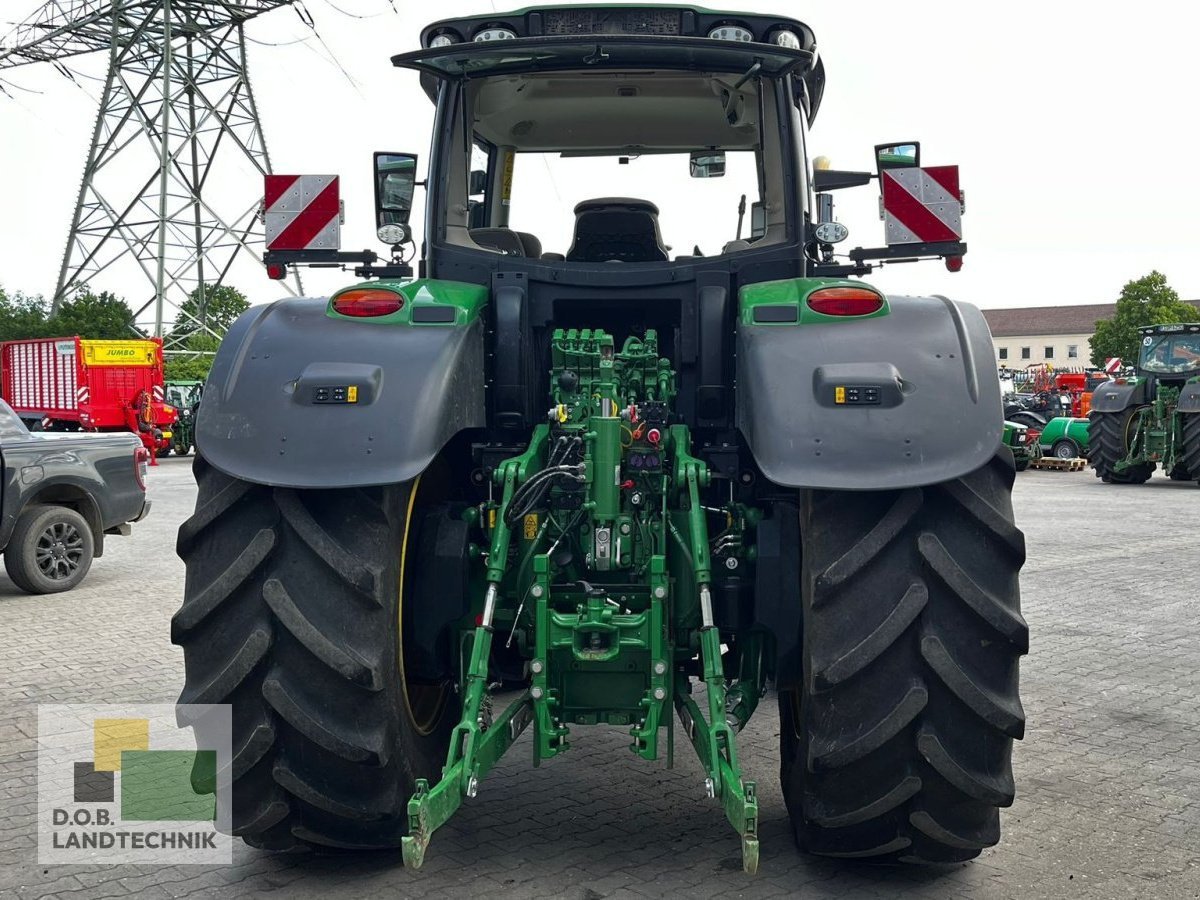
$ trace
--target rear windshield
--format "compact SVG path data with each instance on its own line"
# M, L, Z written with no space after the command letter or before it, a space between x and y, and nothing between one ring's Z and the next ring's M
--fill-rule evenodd
M538 235L545 251L570 255L576 228L576 204L596 198L599 183L606 195L647 200L657 206L662 248L668 257L712 256L727 252L732 242L750 237L751 207L759 198L756 154L752 151L726 151L723 177L691 178L689 153L646 154L641 156L569 157L547 153L519 153L515 159L510 210L510 228Z

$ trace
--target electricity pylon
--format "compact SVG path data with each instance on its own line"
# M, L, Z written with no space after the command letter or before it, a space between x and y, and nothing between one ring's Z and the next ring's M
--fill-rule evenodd
M11 33L0 48L0 69L35 63L50 62L62 69L65 58L107 49L109 65L51 309L56 311L78 285L85 284L120 260L133 259L148 283L147 300L135 312L139 323L153 309L153 334L163 336L164 310L168 310L168 323L180 315L179 306L197 286L221 283L240 254L261 262L262 227L259 218L262 179L272 169L246 67L244 25L249 19L295 0L50 0ZM176 323L191 331L209 331L202 296L196 321ZM224 196L232 185L245 184L238 201L218 200L212 186L220 184Z

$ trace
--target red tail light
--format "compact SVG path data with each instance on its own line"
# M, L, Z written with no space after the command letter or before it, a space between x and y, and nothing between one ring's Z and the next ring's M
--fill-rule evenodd
M146 490L146 477L148 470L148 464L150 457L149 451L144 446L136 448L134 456L134 467L136 480L140 488L144 491Z
M884 301L882 296L871 289L855 287L830 287L816 290L807 297L807 304L814 311L829 316L863 316L877 312L883 307Z
M268 264L266 268L268 277L273 280L281 280L285 278L287 273L287 269L286 265L280 264Z
M332 302L332 309L343 315L358 317L371 317L384 316L397 312L403 307L404 297L392 291L381 289L366 288L349 290L335 296Z

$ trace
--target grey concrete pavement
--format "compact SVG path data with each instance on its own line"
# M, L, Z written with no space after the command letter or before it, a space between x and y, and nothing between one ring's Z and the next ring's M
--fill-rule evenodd
M1027 472L1017 477L1016 505L1030 550L1022 590L1033 645L1021 671L1028 735L1015 751L1017 801L1003 816L1003 841L971 863L939 870L859 865L810 858L795 851L777 783L778 716L768 696L741 739L745 766L760 788L762 859L757 877L741 873L738 842L715 804L704 798L701 773L685 744L671 772L630 755L624 730L577 729L571 753L535 771L519 743L448 826L436 834L425 867L415 872L401 868L399 853L344 857L269 854L238 845L232 867L41 867L35 862L36 704L51 702L174 702L182 682L182 653L169 643L169 620L180 600L184 569L174 554L175 531L195 500L188 461L171 458L151 472L152 515L128 538L112 538L82 588L68 594L36 598L23 595L0 575L0 896L69 898L223 896L404 897L767 897L797 894L811 898L856 897L1200 897L1200 489L1157 476L1142 487L1104 486L1089 473Z

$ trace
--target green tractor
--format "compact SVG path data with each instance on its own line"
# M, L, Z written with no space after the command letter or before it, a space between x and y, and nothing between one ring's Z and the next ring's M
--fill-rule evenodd
M233 705L232 831L257 848L397 848L418 867L451 815L466 815L495 763L528 730L534 765L554 761L597 725L626 729L634 756L670 766L677 738L691 745L704 772L697 782L736 830L747 872L758 867L757 785L746 778L738 738L772 687L779 706L781 785L799 846L818 854L946 863L970 858L999 840L999 809L1013 803L1012 742L1024 732L1017 663L1029 646L1017 585L1026 545L1012 518L1013 459L1001 445L1002 421L989 332L977 308L941 297L889 297L857 279L880 261L941 257L955 270L966 248L950 228L833 258L846 229L832 218L831 191L887 178L921 187L916 144L882 145L873 171L810 170L805 149L825 84L812 30L794 19L668 6L548 7L436 22L395 65L416 71L436 110L433 147L421 182L413 154L376 153L376 225L392 256L272 246L264 260L274 278L296 265L353 264L361 281L324 299L289 299L249 309L230 329L215 358L196 424L198 505L177 539L187 571L183 605L171 623L187 669L180 702ZM416 185L425 188L423 239L415 274L409 221ZM958 220L958 189L923 215Z
M1042 457L1042 449L1036 438L1036 432L1020 422L1005 421L1002 441L1012 454L1016 472L1022 472L1029 468L1032 461ZM1032 433L1034 440L1030 439Z
M195 419L203 388L203 381L168 381L165 385L166 400L177 409L177 419L172 429L171 449L177 456L188 456L194 444Z
M1104 383L1095 389L1089 419L1088 456L1095 473L1106 483L1143 484L1160 465L1172 480L1200 480L1200 324L1188 323L1140 327L1141 347L1136 376Z

